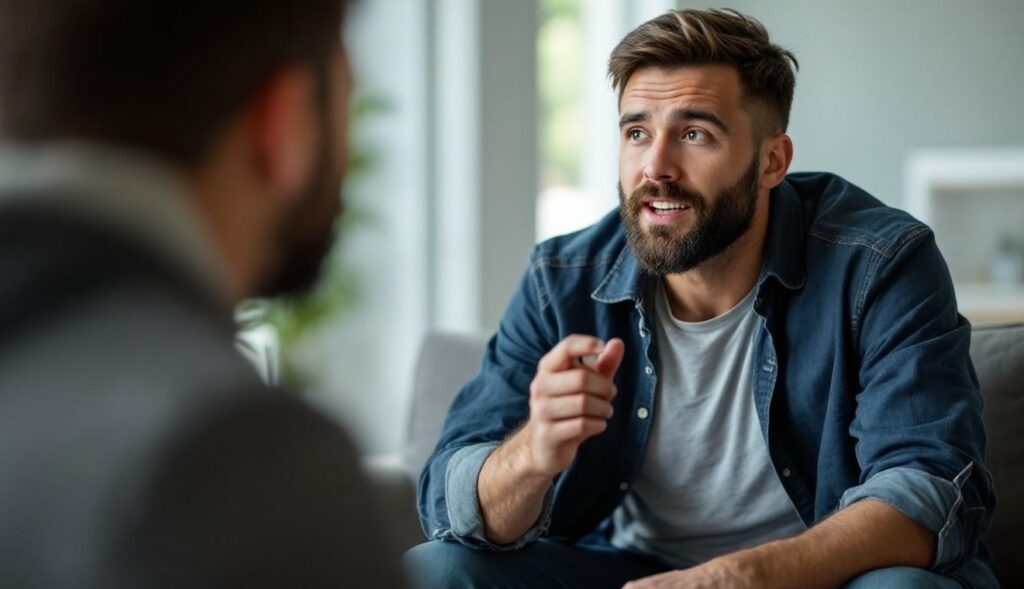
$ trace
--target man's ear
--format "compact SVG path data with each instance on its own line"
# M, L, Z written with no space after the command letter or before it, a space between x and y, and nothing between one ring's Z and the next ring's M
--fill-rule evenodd
M316 157L317 133L315 112L315 85L313 75L308 68L295 66L281 70L266 82L250 102L246 118L253 170L258 180L275 193L288 195L301 193L301 187L305 185L312 171Z
M781 183L788 171L793 157L793 146L791 138L786 133L781 133L763 140L761 148L761 166L759 188L772 189Z

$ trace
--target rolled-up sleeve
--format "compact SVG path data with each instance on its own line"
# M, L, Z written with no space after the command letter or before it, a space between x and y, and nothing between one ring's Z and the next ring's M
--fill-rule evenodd
M974 556L991 520L995 499L991 477L985 465L986 436L982 416L982 398L969 353L971 327L958 313L950 275L929 230L922 228L893 250L881 253L866 280L859 316L861 360L860 373L861 392L857 397L856 416L849 433L857 439L856 452L861 469L860 485L847 490L841 499L841 507L868 497L887 503L936 534L937 548L932 570L943 573L955 572Z
M970 463L951 481L917 469L897 467L880 472L861 485L850 489L842 496L840 508L844 508L860 500L872 499L889 505L934 533L937 539L936 556L931 568L939 570L947 569L962 559L965 546L970 545L970 531L963 522L979 515L978 508L974 508L975 514L963 513L970 510L964 504L963 488L974 470L974 464Z
M511 550L520 548L540 537L546 531L550 524L553 490L549 490L545 498L541 515L533 526L513 542L508 544L497 544L488 540L485 535L483 518L478 499L477 486L478 477L484 463L488 457L499 445L498 443L483 443L462 448L455 453L448 462L445 479L445 490L450 528L438 530L435 539L454 539L463 543L493 550Z

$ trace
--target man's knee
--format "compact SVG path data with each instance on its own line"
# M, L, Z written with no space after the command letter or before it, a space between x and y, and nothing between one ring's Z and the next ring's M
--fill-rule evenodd
M408 577L419 587L442 587L456 589L468 589L482 587L495 586L494 581L501 577L500 562L493 559L493 553L475 550L454 542L431 541L417 546L407 551L403 558L403 566Z
M961 587L956 580L942 575L918 568L910 567L888 567L874 570L852 579L843 589L851 589L951 589Z

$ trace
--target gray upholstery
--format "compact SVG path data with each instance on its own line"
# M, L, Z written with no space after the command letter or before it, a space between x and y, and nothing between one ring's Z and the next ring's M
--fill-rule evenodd
M395 506L389 515L402 547L408 549L424 541L425 537L419 525L416 510L415 487L420 472L438 440L448 408L458 391L479 369L487 337L482 334L433 332L424 338L415 369L413 384L413 396L405 446L402 452L402 467L399 472L372 464L366 464L384 496L383 504Z
M998 503L995 517L987 538L995 569L1004 587L1024 587L1024 563L1018 543L1024 530L1024 324L1007 326L977 327L973 333L971 353L985 399L985 416L988 435L988 461L995 483Z
M1024 531L1024 389L1024 324L975 328L971 351L986 402L985 413L989 437L988 462L995 480L999 503L995 519L988 536L988 543L998 575L1005 587L1024 587L1024 562L1019 557L1018 538ZM461 387L478 370L487 337L477 334L448 334L437 333L426 336L416 370L413 402L405 464L414 481L436 442L448 407ZM424 538L409 525L406 540L409 547Z
M479 370L487 336L480 334L469 334L436 332L427 335L423 343L414 376L412 407L405 453L405 466L416 478L437 442L449 406L457 393Z

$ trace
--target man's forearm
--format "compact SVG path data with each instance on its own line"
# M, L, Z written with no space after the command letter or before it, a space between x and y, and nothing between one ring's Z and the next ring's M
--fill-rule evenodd
M753 586L773 588L830 588L839 586L860 574L874 569L894 566L929 567L934 559L936 540L933 533L889 505L869 499L854 503L798 536L769 543L722 557L731 566L756 579Z
M497 544L508 544L517 539L534 525L542 513L544 498L554 480L550 477L529 472L528 457L523 454L524 450L517 443L517 436L521 435L521 430L494 451L485 461L481 469L478 481L478 498L487 539Z
M571 465L581 444L587 439L606 431L608 419L615 413L610 402L617 392L613 379L624 354L624 343L616 337L606 343L592 336L570 335L561 341L539 361L537 374L530 386L530 419L483 462L477 482L477 497L484 525L484 537L497 544L510 544L524 534L537 522L543 511L545 498L555 477Z

